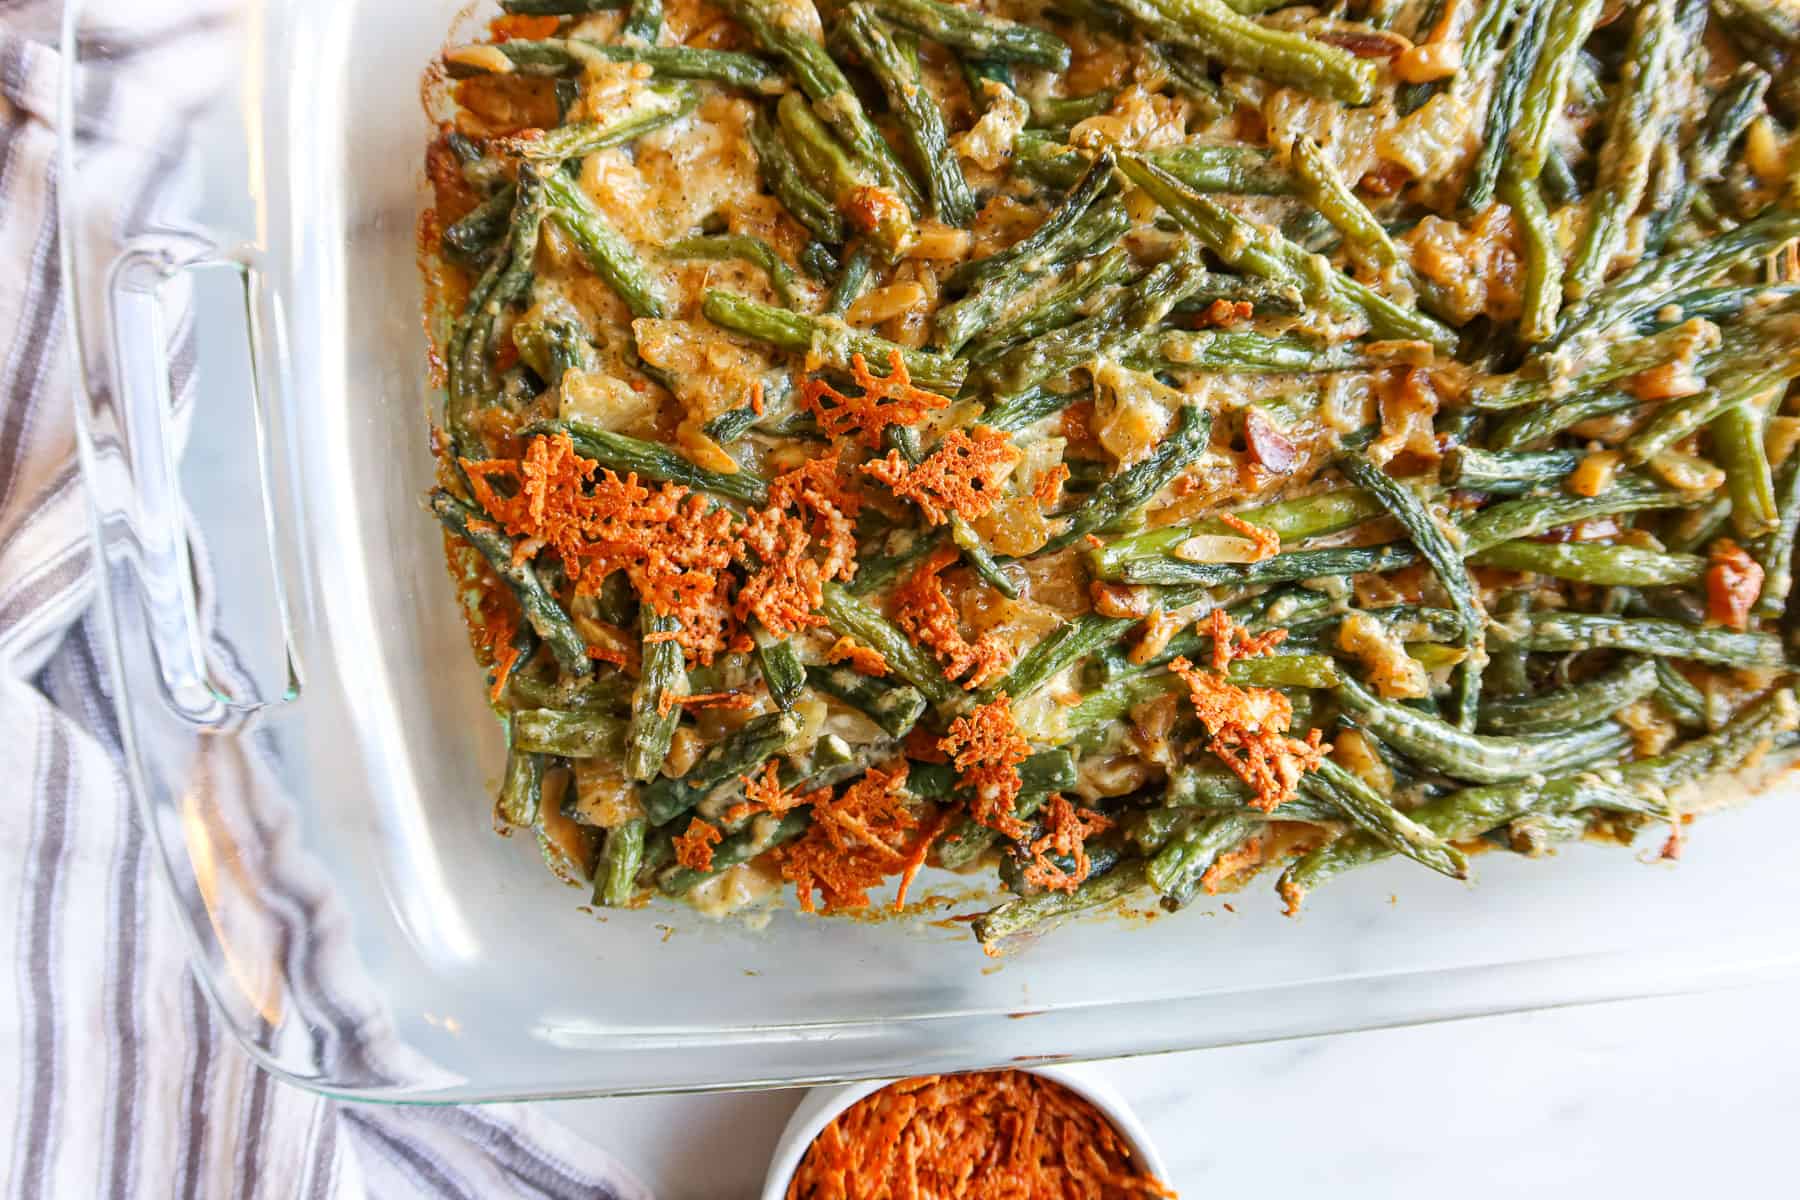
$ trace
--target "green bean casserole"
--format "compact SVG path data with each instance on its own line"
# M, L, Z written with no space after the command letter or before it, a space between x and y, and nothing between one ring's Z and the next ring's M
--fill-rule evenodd
M1337 874L1395 854L1460 880L1477 848L1538 855L1569 839L1656 836L1677 857L1685 824L1728 780L1780 766L1800 743L1787 610L1800 505L1800 421L1786 395L1800 368L1800 203L1791 129L1800 116L1800 6L1778 0L1367 0L1318 7L1250 0L508 0L476 39L447 45L425 88L437 125L420 240L435 378L446 390L431 508L508 747L497 817L535 832L550 867L610 907L675 896L717 912L793 891L803 911L902 907L920 869L995 873L1008 896L972 924L985 949L1078 912L1152 897L1170 911L1268 870L1289 910Z

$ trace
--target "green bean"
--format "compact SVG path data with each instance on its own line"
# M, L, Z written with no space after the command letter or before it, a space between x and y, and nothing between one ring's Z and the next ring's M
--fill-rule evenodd
M803 18L782 0L724 0L723 6L763 49L781 59L805 96L814 103L846 146L891 190L916 210L922 198L865 112L850 83Z
M1512 210L1519 227L1526 268L1522 292L1519 337L1527 343L1544 342L1554 335L1562 298L1562 255L1555 228L1537 183L1521 177L1509 169L1503 173L1499 183L1500 197Z
M1116 160L1109 148L1101 153L1040 225L1023 239L992 255L960 264L944 281L950 288L970 288L1008 272L1034 272L1043 270L1071 247L1071 237L1077 224L1112 186L1112 178Z
M1778 735L1793 729L1796 709L1792 692L1782 689L1748 707L1718 734L1688 742L1659 757L1601 770L1583 771L1545 780L1466 789L1426 803L1411 814L1415 821L1450 841L1463 840L1481 835L1528 814L1560 815L1592 808L1665 817L1669 810L1661 796L1678 786L1739 765ZM1353 833L1308 854L1291 866L1280 884L1292 907L1309 891L1343 871L1386 857L1388 850L1363 833Z
M630 242L616 231L572 178L559 171L550 171L541 178L550 205L547 215L558 222L582 254L590 268L616 292L635 318L656 318L666 315L666 304L651 273L638 256Z
M982 946L992 946L1006 939L1028 932L1042 932L1077 914L1120 900L1145 884L1145 866L1142 860L1122 860L1106 872L1092 875L1072 891L1053 890L1009 901L977 917L971 926Z
M1701 728L1707 725L1707 698L1666 657L1652 660L1656 675L1657 685L1655 694L1659 703L1677 724L1686 728Z
M1369 104L1374 98L1377 74L1374 64L1299 33L1261 25L1237 13L1222 0L1114 0L1117 6L1154 38L1194 48L1227 67L1353 105Z
M1010 395L987 411L980 422L1002 432L1016 432L1063 411L1071 405L1092 396L1091 390L1085 389L1057 392L1041 387L1034 387Z
M509 227L517 195L516 189L509 183L464 216L444 229L441 239L441 246L448 257L466 266L483 263L501 244Z
M1138 618L1111 618L1098 613L1088 613L1065 622L1035 644L1015 662L1006 675L990 689L985 698L1003 694L1018 699L1030 695L1065 669L1120 639L1138 622Z
M1508 154L1508 148L1528 90L1537 71L1553 8L1552 0L1525 0L1511 43L1495 77L1487 109L1482 143L1460 199L1464 212L1481 212L1490 204ZM1559 111L1563 101L1559 92L1552 102Z
M1107 530L1137 512L1182 473L1192 461L1207 449L1212 423L1211 413L1194 406L1183 407L1171 432L1148 455L1105 482L1085 505L1070 517L1062 530L1050 538L1037 553L1051 553L1076 542L1091 532Z
M535 824L541 803L542 781L546 756L521 749L517 744L517 737L509 723L507 758L496 804L496 812L507 824L515 827L528 828Z
M976 862L1001 840L999 832L969 817L964 817L950 827L936 845L937 864L945 869L959 870ZM1012 802L1011 816L1024 821L1037 811L1049 796L1043 792L1023 792Z
M648 603L640 607L640 627L643 637L640 676L632 701L624 764L628 778L645 783L659 775L682 714L676 699L686 690L684 653L679 642L669 638L651 640L653 636L676 633L681 627L677 620L657 614Z
M1645 476L1633 474L1618 476L1606 490L1593 497L1559 494L1521 498L1490 506L1463 526L1462 553L1472 556L1505 542L1534 537L1553 529L1587 519L1655 509L1681 507L1690 501L1686 494L1664 486Z
M771 697L782 710L791 709L800 698L806 686L806 670L792 644L786 639L777 637L755 620L748 627L755 645L754 656Z
M1343 714L1372 734L1422 765L1440 770L1451 776L1476 782L1493 783L1558 772L1615 756L1630 744L1628 734L1612 722L1601 722L1554 735L1487 736L1468 733L1438 719L1399 704L1380 700L1347 678L1336 689L1335 695Z
M669 482L758 506L768 503L768 482L750 471L726 474L698 467L671 448L613 432L580 418L538 423L526 428L526 434L567 433L579 455L621 475L636 473L641 479Z
M885 368L892 352L899 352L914 385L951 394L960 386L967 368L965 363L934 353L906 348L853 328L833 317L804 315L761 304L727 292L710 289L703 300L702 311L709 320L733 332L771 344L786 352L812 354L831 367L848 371L853 357L860 355L873 367Z
M1610 113L1587 224L1573 256L1564 286L1570 299L1580 299L1596 289L1627 239L1626 223L1639 206L1646 191L1652 150L1663 135L1670 98L1675 0L1648 0L1639 7L1626 57L1629 66L1622 78Z
M595 872L595 883L592 901L595 905L606 907L622 907L630 904L637 891L636 879L643 864L647 822L642 818L633 818L606 830L599 862Z
M456 536L475 548L518 599L521 611L537 635L548 645L562 670L571 676L586 677L593 670L584 639L528 562L515 560L514 541L496 528L479 511L440 489L429 494L428 503L433 514Z
M1251 564L1190 563L1174 559L1143 559L1124 562L1101 573L1102 577L1118 582L1159 585L1242 586L1398 570L1419 561L1419 554L1411 545L1398 543L1381 546L1290 551Z
M947 541L946 531L940 529L922 535L909 531L904 545L896 553L859 558L856 575L845 587L854 596L870 595L893 583L900 575L909 571Z
M1146 157L1134 153L1121 156L1120 168L1182 226L1233 268L1276 282L1296 285L1308 298L1321 298L1361 311L1378 337L1421 340L1449 353L1458 341L1450 330L1423 314L1405 308L1335 270L1275 232L1254 225L1182 184L1177 178Z
M1274 165L1267 151L1245 146L1187 144L1149 153L1145 156L1195 192L1253 195L1288 195L1296 190L1295 178ZM1015 141L1015 168L1021 173L1052 187L1068 188L1087 170L1088 162L1080 152L1059 144L1039 131L1021 130Z
M1765 71L1746 63L1718 90L1683 158L1683 178L1673 197L1652 218L1646 237L1646 252L1659 254L1673 230L1685 219L1700 187L1721 177L1732 147L1762 110L1771 78Z
M1393 270L1403 266L1398 250L1379 221L1324 157L1317 143L1304 133L1293 141L1290 159L1304 198L1339 230L1352 254L1375 270Z
M523 708L560 708L594 710L620 714L628 708L635 683L619 670L591 674L584 678L567 679L558 675L546 680L520 667L508 675L506 695L511 706Z
M514 747L527 752L573 758L614 757L623 752L627 726L625 721L600 713L576 710L530 709L514 711L511 718Z
M1532 612L1494 620L1489 631L1499 642L1510 642L1529 652L1569 652L1605 649L1742 667L1781 667L1785 662L1779 638L1772 634L1734 631L1713 627L1697 628L1674 621L1563 612Z
M1488 439L1495 448L1502 451L1514 450L1540 443L1583 421L1638 407L1642 402L1627 392L1609 388L1599 388L1570 395L1565 399L1512 410Z
M1764 582L1754 611L1761 616L1778 617L1785 611L1793 577L1792 568L1797 534L1800 530L1800 455L1791 454L1783 464L1776 483L1778 521L1773 530L1757 545L1757 558L1765 569Z
M1389 849L1453 879L1465 879L1469 877L1468 861L1462 852L1432 831L1420 825L1402 813L1359 777L1326 758L1315 770L1302 776L1299 786L1306 792L1337 807L1358 827Z
M1037 256L1027 265L989 277L959 299L939 309L933 320L938 342L949 352L977 358L973 351L964 352L967 343L981 333L994 337L1014 336L994 323L1010 302L1027 291L1063 262L1071 258L1089 257L1121 240L1130 229L1130 219L1121 209L1109 208L1085 213L1069 231L1069 238L1058 240L1045 254ZM1107 273L1115 283L1129 274L1129 255L1122 247L1113 252L1117 259ZM1089 272L1086 278L1101 276L1097 269Z
M717 786L753 772L797 737L801 731L800 720L790 712L772 712L755 718L706 749L683 776L659 778L640 789L640 796L647 818L654 824L664 824L692 808Z
M897 684L863 675L845 665L814 665L805 668L806 682L815 690L837 699L859 710L891 738L902 738L912 729L927 707L927 701L918 689L903 683Z
M1068 749L1056 748L1035 753L1018 764L1022 793L1042 796L1057 791L1072 789L1078 781L1075 759ZM959 793L958 777L954 768L946 763L910 762L907 790L915 798L929 800L948 800ZM961 795L968 796L967 789L961 789Z
M1069 46L1048 31L985 14L979 10L927 0L874 0L874 5L885 19L920 36L984 60L1000 63L1016 63L1065 70L1069 63Z
M1759 397L1726 409L1713 418L1708 425L1712 457L1725 473L1734 527L1741 537L1754 540L1778 528L1780 519L1771 466L1765 448L1765 402Z
M1443 529L1416 492L1393 478L1366 456L1355 454L1339 456L1336 465L1352 483L1379 500L1401 526L1432 568L1464 624L1464 644L1471 644L1479 639L1483 621L1481 606L1461 554L1450 542Z
M670 258L718 260L744 259L765 271L773 290L784 306L794 309L800 303L795 272L765 240L751 235L713 235L685 238L669 245L665 251Z
M780 136L759 111L749 126L749 139L758 159L759 170L765 184L791 216L821 241L835 245L843 244L846 234L843 218L837 209L835 198L822 195L808 181Z
M1530 373L1520 373L1503 381L1487 381L1474 386L1465 397L1467 403L1486 411L1506 410L1542 402L1570 392L1589 390L1667 363L1693 359L1698 370L1737 352L1745 341L1742 335L1734 336L1731 346L1723 346L1717 328L1698 318L1638 339L1623 339L1601 347L1570 366L1554 358L1539 358Z
M1657 659L1632 659L1595 678L1539 696L1491 699L1483 703L1480 716L1482 732L1506 734L1560 731L1590 721L1594 713L1614 713L1655 693L1659 686Z
M1262 827L1263 822L1249 812L1226 812L1205 817L1189 823L1150 860L1146 873L1148 881L1170 906L1179 907L1191 902L1205 873L1221 856L1247 839Z
M1441 479L1449 487L1492 495L1520 495L1560 484L1583 458L1582 452L1569 450L1535 451L1489 451L1476 446L1460 445L1450 449L1442 460Z
M1768 347L1762 361L1724 368L1709 378L1708 386L1700 392L1667 403L1624 444L1626 454L1633 462L1642 463L1658 456L1727 410L1754 402L1767 393L1784 386L1791 379L1800 374L1800 345L1777 343Z
M1562 114L1571 79L1581 51L1599 20L1604 0L1567 0L1548 5L1548 22L1541 51L1537 56L1512 129L1510 155L1518 179L1523 185L1535 181L1543 171L1550 155L1557 118Z
M852 155L797 91L786 93L777 104L776 115L783 143L812 190L831 199L847 219L848 226L863 234L891 260L898 259L918 236L912 211L903 203L862 203L857 199L870 193L897 194L865 160Z
M933 704L944 704L956 697L958 689L949 682L933 660L876 611L836 583L826 583L820 611L839 636L848 636L881 654L893 674L916 688Z
M1325 374L1366 369L1375 361L1356 345L1320 347L1304 338L1287 335L1270 336L1248 331L1150 329L1130 340L1124 348L1123 362L1134 369L1159 372L1228 372L1246 374Z
M768 95L778 94L784 85L781 72L767 60L746 54L689 47L607 43L581 38L532 40L511 40L491 46L506 57L520 75L559 75L581 71L589 62L645 62L658 77L691 80L708 80ZM463 61L451 61L452 75L470 66Z
M575 122L546 131L529 131L512 139L510 144L523 159L544 166L547 180L556 164L631 142L646 134L669 125L693 111L699 97L692 87L679 81L659 81L636 91L624 106L604 120Z
M959 157L951 147L941 111L922 79L915 35L909 31L893 34L868 5L855 0L844 8L840 31L878 82L924 176L935 216L946 225L965 227L974 221L976 201L962 172Z
M1740 266L1758 261L1800 235L1800 213L1773 205L1752 220L1735 229L1671 254L1647 257L1564 314L1564 324L1551 345L1560 346L1598 334L1661 308L1670 297L1700 286Z
M1124 717L1137 704L1182 689L1181 677L1146 666L1121 676L1084 696L1079 704L1067 710L1067 727L1071 735L1096 724ZM1276 654L1264 657L1233 660L1225 672L1227 680L1241 686L1310 690L1333 689L1343 678L1332 658L1316 654Z
M466 308L453 326L447 347L447 393L445 418L453 449L462 457L479 453L482 442L472 427L478 410L494 401L499 389L494 343L498 320L503 310L526 300L534 273L534 261L544 215L543 191L536 172L528 165L521 165L508 231L502 245L470 292Z
M1104 89L1090 94L1071 96L1044 96L1033 99L1029 104L1031 124L1038 131L1056 131L1058 136L1065 137L1075 124L1110 111L1118 94L1117 89Z
M972 361L981 362L997 357L1014 341L1033 338L1070 324L1080 316L1083 306L1101 290L1124 282L1134 272L1128 248L1115 244L1096 257L1087 257L1063 268L1062 280L1053 288L1036 296L1032 305L1009 319L994 322L984 310L957 321L957 328L950 328L952 310L965 311L959 308L967 299L958 301L939 310L936 321L940 343Z
M797 839L811 826L811 808L802 804L778 817L759 818L767 823L762 829L755 822L749 827L724 837L712 847L711 866L704 870L686 867L677 867L667 871L658 882L659 889L667 896L684 896L701 884L731 868L757 857L769 850Z
M1701 581L1707 562L1696 555L1663 553L1630 546L1598 543L1552 543L1524 540L1499 543L1473 555L1471 560L1481 565L1528 572L1595 585L1635 587L1691 586Z
M1371 494L1356 488L1341 488L1328 492L1239 510L1235 515L1243 521L1275 533L1285 543L1340 532L1385 512L1380 500ZM1088 557L1097 574L1106 579L1126 562L1160 557L1196 535L1233 535L1236 531L1214 516L1186 525L1168 526L1116 540L1092 551Z
M842 318L853 304L866 289L876 257L870 246L862 241L857 241L850 249L844 260L842 271L835 285L829 302L826 308L826 315Z

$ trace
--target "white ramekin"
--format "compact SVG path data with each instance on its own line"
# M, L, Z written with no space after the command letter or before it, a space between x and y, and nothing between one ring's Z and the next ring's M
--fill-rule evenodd
M811 1088L792 1115L779 1138L765 1180L761 1200L784 1200L790 1179L818 1134L835 1118L854 1103L895 1081L882 1080ZM1123 1098L1092 1065L1059 1065L1025 1069L1068 1088L1090 1102L1108 1119L1131 1149L1138 1168L1168 1183L1166 1171L1141 1122Z

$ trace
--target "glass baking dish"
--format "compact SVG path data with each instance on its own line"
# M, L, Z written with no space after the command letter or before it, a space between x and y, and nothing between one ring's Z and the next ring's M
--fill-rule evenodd
M420 76L458 17L456 0L240 0L196 21L206 47L174 58L113 54L105 31L130 25L140 8L122 0L69 4L67 128L93 130L132 115L150 138L163 89L188 97L186 137L153 144L167 178L139 204L120 204L115 181L83 173L83 140L65 144L63 249L82 377L83 464L95 504L103 613L134 790L189 928L199 972L233 1033L269 1068L303 1086L371 1100L455 1100L586 1095L848 1079L1027 1061L1138 1054L1714 986L1792 972L1800 962L1800 819L1792 786L1699 823L1679 866L1646 863L1651 853L1575 845L1548 861L1486 855L1479 888L1457 885L1398 861L1337 881L1290 921L1265 885L1174 919L1085 921L999 963L984 958L950 914L876 922L776 916L761 930L665 904L599 916L543 870L528 839L496 840L487 810L502 751L444 574L439 533L418 503L432 476L425 424L437 402L426 376L414 223L425 194ZM226 297L200 304L194 438L231 426L243 434L183 484L168 380L190 365L166 349L174 311L223 279ZM179 529L190 500L225 569L199 589ZM242 661L202 655L195 615L211 597Z

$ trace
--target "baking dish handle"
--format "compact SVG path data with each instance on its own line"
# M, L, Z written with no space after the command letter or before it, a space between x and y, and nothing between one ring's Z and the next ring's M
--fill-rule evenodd
M198 727L232 728L261 710L299 698L302 677L275 539L269 463L267 392L275 359L265 353L270 317L278 333L281 313L250 253L221 251L216 242L188 233L161 233L129 242L108 271L106 293L108 329L113 355L115 393L124 428L123 451L114 466L127 494L102 503L101 528L128 541L127 561L139 580L144 621L165 703L182 718ZM277 696L241 695L220 680L208 661L198 608L178 466L179 439L174 426L166 289L189 272L230 271L241 281L250 365L250 388L268 566L275 584L285 681Z

